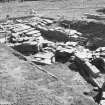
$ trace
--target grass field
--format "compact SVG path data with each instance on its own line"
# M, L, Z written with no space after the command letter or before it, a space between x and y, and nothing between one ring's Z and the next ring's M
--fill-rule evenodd
M12 17L22 16L26 15L30 15L29 14L32 8L33 9L38 13L38 14L51 17L56 18L60 16L64 16L67 19L81 19L82 16L83 18L84 13L95 13L96 15L96 11L97 9L105 7L105 0L96 0L98 1L94 0L55 0L57 1L53 0L45 0L41 1L31 1L31 2L29 1L20 3L18 2L2 3L0 3L0 18L4 19L4 17L8 14Z

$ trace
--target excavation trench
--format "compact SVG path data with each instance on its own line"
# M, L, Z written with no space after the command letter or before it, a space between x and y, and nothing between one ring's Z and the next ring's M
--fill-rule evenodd
M77 31L82 33L82 37L88 38L86 39L88 40L84 41L84 46L89 49L92 50L94 50L100 47L105 47L105 35L104 37L105 31L105 25L100 23L89 22L89 23L85 21L69 21L65 20L60 22L59 26L67 28L68 28L70 25L72 30L73 29L77 30ZM70 57L74 55L73 54L65 53L66 52L61 53L58 51L57 50L55 54L55 58L56 62L59 62L65 64L68 62L69 62L69 65L67 65L71 68L69 69L74 70L75 67L76 69L75 71L79 72L80 74L87 82L92 84L92 85L97 87L97 85L91 80L89 72L86 72L88 71L83 69L85 69L83 65L80 64L82 64L81 61L76 60L76 63L75 61L73 62L70 61ZM49 41L56 42L54 43L59 42L64 42L64 43L70 40L69 37L62 33L58 31L50 31L52 30L47 31L40 29L39 29L41 33L42 36ZM36 54L38 51L38 50L37 46L28 44L22 44L17 46L11 47L14 49L19 52L25 56L28 56ZM103 65L105 66L101 60L97 60L93 62L92 63L99 69L100 69L101 72L104 72L104 69ZM96 98L99 96L96 96L95 100L100 101L100 98ZM71 64L73 64L74 68L72 69ZM97 64L101 63L101 67ZM100 97L102 96L99 93Z
M12 48L17 51L21 53L26 56L32 55L38 52L37 47L38 46L26 44L20 44L22 45L13 46Z

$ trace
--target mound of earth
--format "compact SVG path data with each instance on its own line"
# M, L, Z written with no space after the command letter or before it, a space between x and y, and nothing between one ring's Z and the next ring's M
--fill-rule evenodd
M61 69L57 69L57 67L57 65L50 67L50 69L47 66L47 70L49 69L49 72L53 73L57 78L55 78L52 76L44 72L39 69L34 65L34 67L26 61L19 59L16 55L18 54L14 50L4 45L2 45L0 44L0 87L0 100L1 104L7 104L5 103L16 105L96 105L92 98L91 97L87 97L82 94L82 88L79 92L79 88L80 89L82 85L80 87L78 86L76 81L78 76L78 73L74 73L74 74L64 66L62 64L58 66ZM76 75L76 76L73 75L77 74ZM87 87L87 86L88 85L84 86Z

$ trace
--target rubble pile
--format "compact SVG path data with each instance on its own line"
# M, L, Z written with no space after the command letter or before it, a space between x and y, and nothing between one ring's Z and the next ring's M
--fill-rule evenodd
M105 49L104 47L96 49L95 51L91 51L83 46L83 43L88 39L84 37L83 37L82 33L81 33L76 30L61 27L57 26L52 28L51 25L54 24L54 20L38 17L31 17L33 18L23 19L18 19L14 21L16 22L12 22L5 24L2 23L0 26L1 30L5 32L5 38L2 38L0 41L2 43L7 43L5 44L17 50L25 55L27 55L27 54L24 53L28 53L28 56L25 57L28 59L28 60L37 64L52 64L56 62L60 62L64 63L68 62L75 65L82 76L90 83L94 86L100 88L102 88L102 86L104 82L104 74L101 73L102 69L105 70ZM58 36L58 39L62 37L63 38L62 35L68 39L67 41L61 41L63 42L57 41L51 41L44 37L46 35L50 37L52 35L55 39L57 38L55 34L53 34L49 35L50 31L52 33L60 32L60 33L56 35ZM99 60L96 62L96 58L97 59L101 59L101 70L100 67L97 63ZM44 35L43 37L43 33L44 31ZM60 34L61 32L62 34L63 35Z
M39 31L34 29L35 28L32 28L29 26L22 24L15 24L15 25L10 28L12 29L10 29L12 33L11 34L11 35L8 40L13 43L17 44L18 43L29 43L32 44L30 43L35 41L34 40L41 36L40 32Z
M64 52L68 50L68 53L73 52L74 50L72 51L74 44L74 43L78 43L76 42L71 42L69 43L68 41L68 46L66 42L66 44L62 43L63 45L63 46L58 42L53 42L48 40L44 38L40 30L41 29L46 30L44 31L49 31L60 32L66 35L63 37L67 36L69 39L69 36L73 36L74 37L75 35L79 37L80 35L81 37L81 33L80 33L75 30L67 29L63 29L61 26L60 30L58 27L52 28L48 28L49 25L53 25L51 24L55 22L54 21L49 19L37 17L34 17L32 18L25 19L21 20L23 19L17 20L15 20L15 22L11 24L9 22L6 24L1 24L3 30L4 28L7 33L7 29L9 32L6 36L6 38L3 38L5 39L0 41L2 42L6 40L6 44L9 46L16 48L16 47L21 45L22 47L23 45L25 46L27 45L36 46L37 49L33 48L36 50L38 50L39 53L37 55L31 56L31 60L33 57L34 61L35 61L40 62L44 59L48 59L44 55L49 56L50 62L48 63L44 61L45 64L51 64L51 62L55 62L54 58L56 51L59 51ZM62 48L62 49L60 49L60 45ZM43 55L44 56L42 58L41 55ZM42 59L40 60L38 61L38 59ZM64 47L65 45L65 48L63 48ZM26 52L28 51L23 51ZM38 57L39 56L41 57Z

